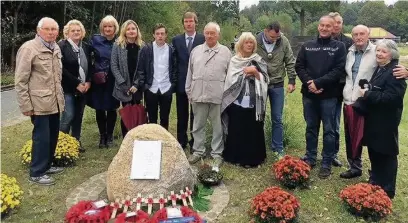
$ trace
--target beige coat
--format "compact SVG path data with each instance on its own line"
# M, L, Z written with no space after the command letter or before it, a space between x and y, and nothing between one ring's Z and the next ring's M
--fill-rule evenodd
M17 93L17 99L21 112L33 111L35 115L46 115L58 113L63 111L65 104L63 91L61 85L62 71L61 54L59 46L56 44L53 52L49 49L41 42L40 37L36 36L36 38L26 42L21 46L17 53L15 75L15 89Z
M218 43L212 50L212 53L206 43L198 46L193 49L190 56L188 69L185 88L187 96L191 102L211 103L216 104L221 104L224 90L224 84L230 60L232 55L229 49L225 46Z

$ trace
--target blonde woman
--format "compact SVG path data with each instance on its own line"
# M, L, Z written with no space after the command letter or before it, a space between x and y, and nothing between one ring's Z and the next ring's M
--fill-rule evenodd
M65 109L62 114L60 124L60 131L68 134L71 130L71 135L80 141L82 121L85 104L85 95L90 88L90 80L91 76L89 72L91 68L91 50L89 45L82 41L86 33L84 26L79 20L71 20L65 25L63 30L64 38L58 44L61 50L62 58L62 85L64 93L65 103ZM80 143L80 151L83 152L85 151Z
M115 79L115 86L113 92L113 97L120 101L123 107L129 104L139 103L142 98L142 92L135 87L138 83L134 83L136 75L136 72L140 53L143 46L142 37L140 30L136 22L132 20L128 20L121 25L121 30L117 42L113 46L111 60L111 67L112 73ZM128 130L127 130L122 120L121 123L122 134L124 138Z
M92 80L91 99L89 105L96 110L96 119L98 126L100 135L99 148L110 147L113 143L113 133L117 115L116 109L119 108L119 101L112 96L115 80L110 68L111 53L113 45L115 41L115 37L119 30L119 26L117 21L113 16L109 15L104 17L100 23L100 34L93 35L90 42L94 54L93 75Z
M235 46L235 51L238 54L231 58L229 65L224 87L223 99L221 106L221 114L223 127L226 137L225 144L225 148L223 152L223 157L225 161L238 164L247 168L259 166L266 159L266 151L264 134L263 130L267 96L268 82L267 67L266 63L261 56L256 53L257 43L255 38L251 32L243 32Z

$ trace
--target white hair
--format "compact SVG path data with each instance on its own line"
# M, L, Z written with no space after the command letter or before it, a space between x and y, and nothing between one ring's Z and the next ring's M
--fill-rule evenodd
M367 26L360 24L358 26L357 24L354 28L353 26L352 32L352 34L354 30L358 28L361 28L366 29L367 33L370 34L370 30Z
M43 24L46 20L50 20L54 22L56 22L54 23L58 26L56 27L59 28L58 23L53 19L49 17L43 17L43 19L42 17L38 23L37 28L42 28Z
M400 55L399 54L398 46L393 40L387 39L381 39L376 41L376 47L382 47L388 49L391 53L391 59L399 59Z
M215 28L219 35L220 33L220 26L215 22L209 22L209 24L208 22L204 28L205 31L206 29L211 27Z

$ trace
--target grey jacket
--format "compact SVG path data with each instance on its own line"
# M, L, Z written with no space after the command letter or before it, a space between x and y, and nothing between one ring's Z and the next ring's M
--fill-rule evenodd
M111 56L111 70L113 75L115 79L115 83L112 95L113 97L122 102L128 102L132 100L132 95L128 95L121 89L125 88L129 89L133 86L137 86L137 83L135 81L137 78L137 67L136 67L133 80L130 80L129 76L130 77L128 69L127 51L126 47L122 47L116 43L113 46ZM138 59L139 61L141 51L144 46L143 43L139 50L138 55ZM126 84L123 86L124 82ZM138 65L139 67L139 62Z
M218 43L213 49L212 53L206 43L204 43L196 47L191 51L185 87L186 93L190 101L193 102L221 104L224 90L224 84L227 73L229 63L232 55L229 49L225 46Z

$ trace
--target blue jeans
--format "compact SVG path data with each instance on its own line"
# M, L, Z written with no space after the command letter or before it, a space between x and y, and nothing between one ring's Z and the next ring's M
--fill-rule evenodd
M65 93L67 94L64 94L65 100L65 109L62 113L60 124L60 131L65 132L63 133L69 134L69 133L71 129L71 135L77 139L78 140L80 140L82 121L85 105L85 98L83 95L77 96L74 95L69 93Z
M337 158L339 150L340 142L340 122L342 110L342 100L337 100L335 112L335 152L333 157L334 159Z
M336 110L337 98L323 99L311 99L304 96L303 95L304 118L306 122L306 153L305 158L311 163L316 163L319 130L321 121L323 124L323 134L322 167L330 169L332 161L334 156L335 150L335 114Z
M282 87L275 88L269 87L268 92L271 110L272 132L272 138L271 147L272 151L282 153L283 151L283 127L282 118L284 103L284 88Z
M31 116L31 121L34 126L32 134L32 161L30 167L30 177L39 177L44 175L47 170L51 168L58 140L59 130L59 113L48 115L35 115Z

